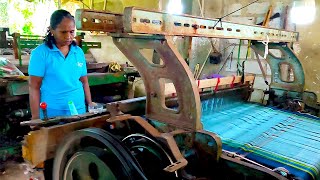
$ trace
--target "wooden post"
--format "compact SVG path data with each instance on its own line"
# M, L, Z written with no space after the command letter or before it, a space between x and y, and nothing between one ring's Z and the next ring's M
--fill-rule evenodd
M15 59L19 59L19 65L22 66L21 50L20 45L20 33L13 33L13 43L12 47L13 45L14 55Z
M104 0L104 9L102 10L106 11L107 5L107 0Z
M90 0L90 9L94 9L94 0Z

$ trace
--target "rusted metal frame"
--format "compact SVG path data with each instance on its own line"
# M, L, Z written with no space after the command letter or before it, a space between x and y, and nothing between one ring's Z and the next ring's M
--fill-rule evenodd
M197 130L195 133L205 134L206 135L213 139L216 143L217 153L215 157L217 162L218 160L219 162L220 157L222 153L222 142L219 136L214 133L203 130ZM173 136L175 136L181 134L183 134L190 133L190 132L179 129L176 130L169 133ZM192 142L195 142L194 138ZM195 137L194 135L193 137Z
M146 130L150 135L161 140L165 142L168 147L177 161L173 164L164 169L169 172L173 172L187 165L187 161L180 152L178 147L172 135L168 133L161 133L142 118L138 116L125 115L110 117L110 115L103 115L105 116L98 117L76 122L60 125L48 127L44 127L39 130L30 132L27 136L26 134L23 144L22 149L24 159L33 165L34 167L48 159L53 158L56 150L56 148L65 136L73 131L90 127L94 127L101 128L108 122L112 123L118 121L133 120ZM44 143L37 143L42 142Z
M222 153L222 143L221 139L217 134L203 130L199 130L195 133L206 135L208 137L213 139L216 144L215 144L216 146L214 148L210 147L210 143L209 141L205 143L202 143L202 145L206 145L207 146L206 150L209 151L215 151L216 149L216 154L214 154L215 156L215 160L218 161L220 160L220 157ZM204 138L204 140L207 140L207 138ZM207 153L210 154L212 153Z
M139 124L143 129L145 129L148 134L161 141L165 143L170 150L172 154L176 160L177 161L163 169L168 172L173 172L178 170L186 166L188 162L187 161L181 153L177 144L174 138L175 135L188 133L192 133L194 132L192 131L187 131L179 129L176 130L171 132L161 133L144 119L139 116L133 116L124 114L117 116L113 116L106 121L112 123L119 121L123 121L132 119L133 120ZM222 152L222 143L220 138L215 134L207 131L202 130L198 130L194 133L198 133L206 135L207 137L215 142L216 148L212 149L207 149L207 151L214 150L216 150L216 153L214 153L216 161L218 161ZM114 106L115 106L115 102L114 103L109 105ZM208 141L207 143L201 144L204 145L208 145ZM195 135L192 136L195 138Z
M76 11L76 25L77 29L87 31L118 32L144 34L159 34L173 36L190 36L194 37L198 36L202 37L219 38L227 38L265 41L268 37L270 42L296 42L298 39L298 32L294 32L251 25L240 24L222 21L220 27L215 26L219 20L215 19L210 19L186 15L174 15L162 12L159 12L141 9L133 7L127 7L124 11L124 17L122 14L110 13L100 11L80 9Z
M268 45L269 46L269 50L272 49L276 49L280 51L281 53L281 57L277 57L275 56L271 53L269 53L266 59L266 60L270 66L271 72L272 74L271 79L270 88L275 89L287 90L292 91L299 92L303 92L305 83L304 72L300 61L293 51L286 45L284 44L277 44L273 43ZM281 63L285 63L290 64L293 70L294 76L295 80L292 82L281 81L281 74L280 65ZM252 45L253 50L259 54L260 56L264 56L265 47L262 43L256 42Z
M200 98L196 85L189 67L175 48L170 38L164 37L161 39L156 39L146 36L140 36L139 39L127 35L126 37L113 36L114 43L119 49L133 64L138 70L144 82L147 96L146 112L146 116L151 119L166 123L183 129L192 130L201 129L200 114ZM177 93L179 104L178 110L175 110L165 107L165 85L161 80L162 78L171 80L175 86ZM164 65L155 64L148 60L141 54L140 49L152 49L156 51L163 61ZM183 97L188 93L189 97Z
M181 153L177 144L174 138L171 134L167 133L162 133L161 135L161 139L162 138L165 140L166 144L171 151L173 155L176 160L177 161L170 165L163 169L166 171L171 172L172 172L176 171L184 167L188 164L188 162Z
M146 130L147 133L155 138L159 139L160 140L165 143L170 150L176 161L172 164L166 167L164 170L168 172L173 172L178 170L186 166L188 162L187 161L181 153L177 144L173 137L173 135L169 133L161 133L144 119L138 116L125 115L121 115L119 116L114 116L107 120L107 122L109 122L113 123L113 122L129 120L133 120Z
M127 114L123 114L125 115L122 115L111 117L106 121L112 123L118 121L120 121L130 120L131 119L138 123L139 125L145 129L148 133L154 137L160 137L161 135L161 133L151 125L144 119L138 116L132 116Z
M79 30L87 31L116 32L123 32L123 27L122 14L113 13L109 13L104 11L91 10L87 9L77 9L75 14L76 22L76 28Z
M302 94L302 99L304 103L305 101L306 105L319 110L319 114L320 112L320 105L317 101L317 95L313 92L308 91L304 91L303 96ZM318 116L320 117L320 113Z
M233 155L235 154L230 154L224 151L221 156L221 162L223 162L227 164L231 164L230 166L234 169L238 169L239 171L243 171L244 167L251 170L252 172L250 173L254 173L254 170L260 172L262 172L271 176L275 177L276 179L283 180L288 180L287 178L273 171L268 168L263 167L256 164L253 164L240 159L238 159L240 158ZM242 165L243 167L241 167Z
M111 115L113 116L117 116L129 113L134 111L141 110L145 110L146 99L145 95L144 97L135 98L131 99L123 100L115 102L109 103L107 104L107 108ZM200 93L201 99L205 99L212 98L212 96L220 93L238 90L241 89L248 89L248 92L252 87L252 83L247 83L245 84L235 84L235 87L232 88L228 86L224 87L219 87L219 91L215 92L212 92L212 89L208 91L205 89ZM178 105L176 96L168 96L166 99L166 104L171 107L173 106L177 106Z
M21 122L20 125L21 126L33 126L35 131L35 129L39 129L40 127L58 125L56 124L63 123L67 123L79 121L86 119L88 119L99 116L103 116L105 114L99 114L101 115L89 113L85 113L85 114L76 115L72 116L59 116L45 120L37 119L26 121Z
M40 163L44 162L45 160L53 158L57 147L64 137L68 134L76 130L82 129L90 127L94 127L101 128L105 125L106 121L111 115L104 115L102 116L88 119L80 121L70 123L62 125L58 125L49 127L43 127L40 129L35 131L31 131L29 134L24 137L24 141L22 143L22 154L25 160L32 164L30 165L36 166Z
M267 40L267 35L270 42L294 42L298 40L298 33L283 30L261 27L262 26L238 24L230 22L222 21L220 27L215 26L219 20L215 19L210 19L186 15L178 15L141 9L134 7L125 8L124 13L124 26L125 32L130 33L156 34L160 34L174 36L196 36L216 38L227 38L251 40L255 40L262 41Z

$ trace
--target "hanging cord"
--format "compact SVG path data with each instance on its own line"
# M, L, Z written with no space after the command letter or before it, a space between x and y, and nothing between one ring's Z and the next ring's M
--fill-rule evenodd
M228 48L232 46L236 46L238 44L234 43L232 43L230 44L221 51L224 51Z
M260 0L256 0L248 4L247 5L240 8L234 11L219 18L215 18L217 19L218 19L218 20L213 27L213 30L220 21L221 28L222 26L222 19L226 17L239 11L255 3L259 1ZM198 1L200 4L199 0Z
M236 12L240 11L240 10L245 8L259 1L260 0L256 0L248 4L247 5L240 8L234 11L219 18L217 18L218 20L215 24L213 28L215 28L216 25L220 22L222 28L222 22L221 20L226 17L230 15L235 13ZM242 69L244 68L240 63L240 56L242 40L240 40L239 45L238 53L237 66L237 75L240 75L241 73L241 71L242 70L238 69L242 67ZM249 53L250 53L248 49L247 53L247 57ZM251 40L250 42L247 44L251 44ZM242 64L244 64L243 62Z
M233 60L233 56L234 52L232 50L230 60L229 69L231 69Z
M78 2L81 2L84 8L85 5L88 9L92 9L90 7L81 0Z
M218 20L213 27L213 29L216 27L219 22L220 22L221 28L222 26L222 19L243 9L259 1L260 0L256 0L252 2L234 11L219 18L217 18L215 19L219 19ZM200 0L197 1L199 6L200 12L202 17L204 17L204 14L201 3L200 4ZM240 43L241 45L241 42Z
M241 82L244 83L245 77L245 63L248 59L249 54L250 56L251 41L252 40L248 40L248 44L247 48L246 57L244 61L242 63L242 71Z
M204 17L204 13L202 7L203 9L203 5L201 5L200 0L196 1L198 2L198 4L200 11L201 16Z
M200 65L198 62L195 67L194 74L194 78L197 79L200 67Z
M200 0L197 0L200 11L201 17L205 18L204 17L203 6L205 5L202 4L201 6ZM214 44L212 39L212 37L211 39L210 37L210 41L212 48L212 49L209 54L210 54L213 49L213 52L218 52L218 51L215 47L214 45L216 42L216 40Z
M241 48L242 40L240 40L238 49L237 64L237 75L240 75L241 71L240 71L239 67L241 67L240 60L240 56Z
M217 19L222 19L236 12L249 6L252 4L256 3L256 2L260 0L255 0L257 1L254 1L250 3L245 6L243 6L243 7L236 10L228 14L223 16L220 18Z
M233 45L233 47L231 51L224 61L224 63L220 69L219 69L218 73L219 75L221 71L224 67L229 57L230 57L230 65L232 62L232 58L234 50L236 46L236 44L232 44L227 47L231 47L229 46Z
M196 70L198 64L197 64L195 69L195 73L196 73L198 74L194 74L195 79L198 80L201 74L203 69L209 58L210 53L211 55L212 50L211 48L207 56L206 57L206 58L200 69L201 70ZM232 45L234 46L237 44L232 43L234 44L231 44L222 50L223 51L224 51L228 48L232 46ZM232 52L234 50L233 48ZM215 42L216 44L216 41Z
M259 66L263 76L264 80L267 86L268 85L269 87L269 84L267 80L267 76L265 70L263 68L262 63L259 57L259 55L256 49L254 48L253 47L255 46L252 47L254 52L256 56L258 63Z
M246 60L242 62L242 69L241 82L243 85L245 78L245 64Z
M219 22L220 22L220 26L222 27L222 19L241 10L259 1L260 0L256 0L252 2L234 11L219 18L215 18L219 20L214 24L213 29L216 27ZM241 74L241 70L239 70L239 67L242 67L243 71L242 73L244 74L244 67L243 68L240 64L240 52L241 44L241 40L240 40L238 53L237 70L237 75ZM199 6L200 12L202 17L204 17L204 14L201 3L200 4L200 0L197 1ZM215 47L213 46L212 39L211 40L212 49L215 51ZM251 44L251 41L248 43ZM242 63L243 65L244 66L244 62ZM211 52L210 50L209 55ZM269 40L270 39L266 40L269 41ZM247 53L248 55L248 52Z

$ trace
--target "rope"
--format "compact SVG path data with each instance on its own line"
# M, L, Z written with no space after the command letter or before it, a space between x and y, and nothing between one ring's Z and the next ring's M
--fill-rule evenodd
M228 14L223 16L220 18L217 19L222 19L236 12L249 6L252 4L256 3L256 2L260 0L255 0L257 1L254 1L250 3L245 6L243 6L243 7L236 10Z
M254 1L250 3L245 6L243 6L243 7L236 10L230 13L219 18L215 18L217 19L218 19L218 20L213 27L213 30L220 21L221 28L222 26L222 19L230 15L235 13L236 12L249 6L259 1L260 0L255 0L257 1Z
M219 20L214 24L213 29L216 27L219 22L220 22L220 26L222 27L222 19L230 15L235 13L236 12L249 6L259 1L260 0L256 0L252 2L234 11L219 18L215 18ZM242 67L240 64L240 54L241 44L241 40L240 40L238 52L237 69L237 75L241 74L241 70L239 70L239 67ZM199 6L200 12L202 17L204 17L204 13L202 8L203 4L201 6L200 0L197 0ZM250 52L249 48L250 48L251 41L249 41L248 46L247 54L246 55L246 60ZM211 38L212 51L213 50L215 49ZM267 44L269 43L269 38L267 35ZM243 71L242 73L244 74L244 68L243 66ZM211 51L211 49L209 53L210 55ZM203 70L200 70L200 74L201 72ZM203 65L207 62L205 60L205 63ZM228 45L227 49L229 47ZM266 46L267 49L267 45ZM243 63L244 65L244 62Z
M231 62L230 60L230 65L231 67L233 53L236 46L236 44L231 44L234 45L233 48L229 54L224 61L224 63L221 67L218 72L219 75L220 73L226 64L227 61L230 56ZM227 48L231 46L232 45L228 46Z
M262 73L264 80L267 86L268 84L269 86L268 80L267 82L267 77L262 65L261 61L259 57L259 55L257 51L258 50L256 50L253 48L254 51L258 62L258 64Z
M201 16L204 17L204 15L202 7L204 5L201 5L200 0L197 1L199 6Z

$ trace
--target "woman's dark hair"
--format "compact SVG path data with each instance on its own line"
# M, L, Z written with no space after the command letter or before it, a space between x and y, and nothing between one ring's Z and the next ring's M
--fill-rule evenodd
M50 22L50 27L48 27L48 28L44 41L47 46L51 49L53 48L53 44L57 43L55 41L55 40L50 31L50 28L51 26L51 29L56 29L57 27L61 22L64 18L68 18L73 20L74 22L74 18L68 11L60 9L61 10L57 10L51 15ZM76 45L76 44L73 40L72 45Z

